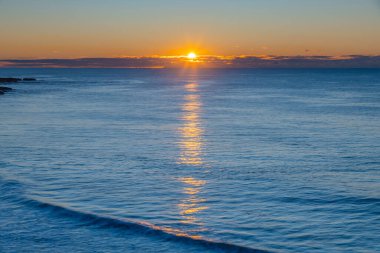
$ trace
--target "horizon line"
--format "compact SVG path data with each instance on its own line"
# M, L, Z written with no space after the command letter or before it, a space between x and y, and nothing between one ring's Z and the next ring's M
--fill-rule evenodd
M271 57L280 57L284 58L299 57L309 58L322 57L327 57L333 59L339 59L353 57L357 56L374 57L380 57L380 54L343 54L339 55L325 54L315 54L311 55L303 54L295 54L291 55L283 54L251 54L229 55L205 54L197 54L197 58L215 58L228 59L250 57L262 58ZM26 60L68 60L91 59L134 59L149 58L172 59L187 59L188 57L186 54L182 55L155 55L131 55L109 56L91 56L69 57L28 57L0 58L0 61Z
M194 59L190 59L186 56L182 55L176 56L135 56L113 57L93 57L71 58L46 58L24 59L0 59L0 68L7 68L11 67L18 68L34 67L41 68L181 68L185 67L212 68L380 68L380 55L354 55L347 55L333 56L325 55L296 55L292 56L272 55L251 55L229 56L207 55L199 55Z

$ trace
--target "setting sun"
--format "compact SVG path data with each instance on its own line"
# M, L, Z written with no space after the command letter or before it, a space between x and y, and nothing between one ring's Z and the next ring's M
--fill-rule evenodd
M190 52L187 56L188 59L193 60L197 58L197 56L194 52Z

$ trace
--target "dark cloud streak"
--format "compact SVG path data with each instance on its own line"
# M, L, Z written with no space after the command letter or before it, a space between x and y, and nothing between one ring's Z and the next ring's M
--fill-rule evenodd
M380 68L380 56L352 55L339 57L323 56L275 56L244 56L234 57L204 56L199 58L197 62L189 62L186 58L164 57L138 57L116 58L92 58L70 59L36 59L18 60L14 59L6 60L0 60L0 67L39 68L174 68L185 67L191 65L198 65L199 67L220 68Z

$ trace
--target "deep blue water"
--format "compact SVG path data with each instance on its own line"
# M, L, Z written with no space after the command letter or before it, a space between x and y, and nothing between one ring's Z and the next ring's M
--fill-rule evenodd
M16 90L0 97L0 252L247 252L265 250L272 252L380 252L380 70L216 70L108 69L0 69L0 76L37 77L39 82L6 84Z

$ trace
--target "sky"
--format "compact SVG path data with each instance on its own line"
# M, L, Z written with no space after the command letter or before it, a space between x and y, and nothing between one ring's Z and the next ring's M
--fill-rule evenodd
M376 0L235 0L138 0L14 0L0 0L0 59L92 58L99 57L184 55L193 50L200 55L236 56L247 55L309 56L316 55L334 56L349 55L380 55L380 1Z

